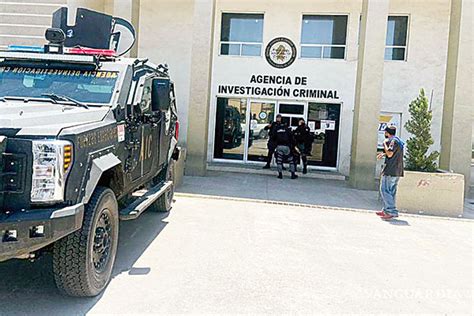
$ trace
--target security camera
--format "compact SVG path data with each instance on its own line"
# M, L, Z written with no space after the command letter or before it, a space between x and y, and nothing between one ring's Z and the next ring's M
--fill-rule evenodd
M56 28L48 28L45 33L45 38L52 44L63 44L65 40L65 34L62 29Z

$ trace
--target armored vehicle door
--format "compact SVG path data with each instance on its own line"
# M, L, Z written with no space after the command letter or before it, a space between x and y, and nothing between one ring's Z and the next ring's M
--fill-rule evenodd
M140 79L138 96L140 101L134 104L133 117L135 127L132 131L132 137L134 145L131 149L132 166L131 171L131 177L133 182L137 182L142 178L144 179L156 175L152 172L157 170L160 146L160 135L161 117L159 113L154 113L151 108L152 90L152 76Z
M170 148L173 137L176 137L177 129L176 123L177 119L174 88L172 83L169 78L163 77L153 78L152 91L152 111L162 118L160 129L160 150L158 154L160 167L168 163L169 148Z

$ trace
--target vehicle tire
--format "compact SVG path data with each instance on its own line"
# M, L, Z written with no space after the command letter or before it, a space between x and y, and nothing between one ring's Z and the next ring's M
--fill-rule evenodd
M85 209L82 228L55 243L53 251L53 271L55 283L60 291L65 294L78 297L89 297L98 295L109 283L117 250L119 226L118 207L115 195L111 189L104 187L98 187L95 191Z
M232 148L236 148L240 146L241 146L242 142L242 135L239 133L237 131L233 138L234 140L234 147Z
M154 211L159 212L167 212L171 211L174 194L174 160L171 160L168 165L166 171L166 175L161 179L167 181L172 181L173 183L169 189L155 202L154 201L153 207L152 207Z

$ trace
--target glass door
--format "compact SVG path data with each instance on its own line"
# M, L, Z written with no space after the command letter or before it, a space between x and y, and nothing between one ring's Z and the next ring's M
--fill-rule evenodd
M307 114L307 104L305 103L283 102L279 102L278 107L278 113L282 115L282 121L294 129L298 126L299 120L302 118L306 120Z
M257 161L262 162L266 161L268 150L267 145L269 137L268 130L265 130L265 127L273 122L275 117L275 112L276 102L254 100L250 102L249 113L247 119L249 123L248 129L247 154L247 161Z
M283 121L293 128L297 127L301 118L305 119L314 137L313 142L309 150L308 165L336 168L337 166L339 143L341 104L335 104L311 102L306 103L300 102L284 102L257 100L249 100L245 98L225 98L217 97L217 104L213 159L224 159L232 161L251 162L265 162L268 151L267 145L270 133L264 127L274 122L276 114L281 114Z
M245 156L245 145L247 126L247 99L227 98L217 98L216 121L215 129L214 152L214 158L220 159L239 160L244 160Z
M308 165L331 167L337 167L340 121L341 104L335 104L317 103L309 102L308 109L308 115L307 124L313 134L314 132L314 138L308 159Z

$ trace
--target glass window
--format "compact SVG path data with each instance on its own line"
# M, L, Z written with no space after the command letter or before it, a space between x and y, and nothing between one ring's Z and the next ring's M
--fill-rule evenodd
M246 99L227 98L218 98L217 103L214 151L214 158L218 158L238 160L243 160L244 156L244 150L246 130L246 123L247 101Z
M261 56L262 52L263 34L263 25L264 15L260 14L222 13L220 55L247 56Z
M389 16L388 19L386 41L385 56L385 60L406 60L407 37L408 27L408 16Z
M0 98L7 96L23 98L47 98L44 94L56 94L66 96L85 103L109 103L112 97L119 73L108 71L75 71L62 69L29 68L19 67L0 67Z
M269 130L265 128L274 121L275 111L275 102L268 102L252 101L250 104L250 120L249 139L247 147L248 149L248 155L247 159L250 161L256 161L267 162L268 147L267 146L269 138Z
M302 46L301 49L301 57L304 58L321 58L322 56L322 47L306 46Z
M292 114L303 115L304 113L304 105L302 104L288 104L280 103L279 110L280 114Z
M339 134L340 124L341 104L330 104L309 102L308 107L308 126L314 135L313 143L309 145L308 165L332 167L337 167L337 158L339 143Z
M347 30L347 15L304 15L303 17L301 39L301 58L318 58L341 59L345 59L345 53Z

